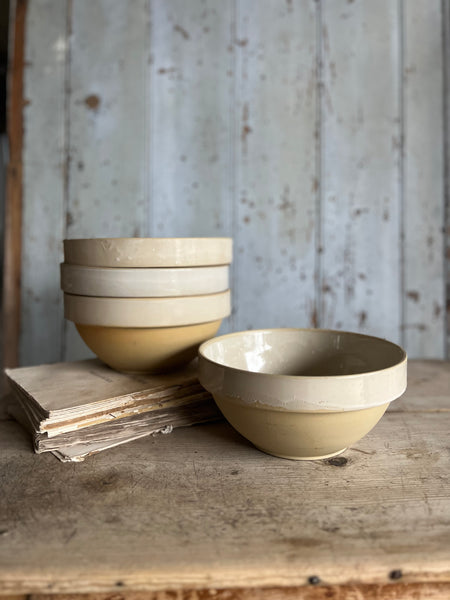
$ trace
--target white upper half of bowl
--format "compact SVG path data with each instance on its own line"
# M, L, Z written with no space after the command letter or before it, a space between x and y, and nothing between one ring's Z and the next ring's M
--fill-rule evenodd
M88 267L61 263L61 288L64 292L80 295L106 297L167 297L211 294L226 291L229 287L229 269L228 265L204 267L166 268L118 268Z
M199 349L199 377L202 385L212 393L220 393L245 404L265 406L292 411L329 411L358 410L387 403L399 397L406 389L407 356L403 349L384 339L348 332L313 329L269 329L265 330L240 332L218 337L204 343Z
M230 264L232 260L232 238L93 238L91 239L82 239L64 240L64 262L71 264L98 267L123 267L142 268L165 267L182 267L224 265Z
M202 323L219 320L228 316L231 311L230 290L221 293L195 296L155 298L111 298L64 294L64 312L67 319L79 324L115 327L168 327Z

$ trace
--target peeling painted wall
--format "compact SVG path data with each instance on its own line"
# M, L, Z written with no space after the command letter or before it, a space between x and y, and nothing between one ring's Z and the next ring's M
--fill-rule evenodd
M21 364L73 359L90 355L73 328L63 319L58 267L64 237L117 236L192 236L231 235L236 243L232 273L233 313L221 331L280 326L336 328L371 333L403 344L411 357L442 358L447 354L446 263L450 233L446 217L446 84L448 76L447 0L332 0L221 0L28 0L25 83L24 209Z

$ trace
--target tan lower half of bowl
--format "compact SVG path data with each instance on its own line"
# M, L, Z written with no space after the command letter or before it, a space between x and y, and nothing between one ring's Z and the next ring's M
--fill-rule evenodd
M84 342L100 359L115 370L134 373L158 373L172 370L188 363L196 356L199 345L216 334L221 324L221 319L210 322L184 326L153 328L127 328L99 326L76 324L77 329Z
M243 405L224 395L214 394L215 401L228 422L240 433L262 451L280 457L295 460L317 460L337 455L359 440L373 428L385 412L389 403L380 406L354 411L330 412L293 412Z

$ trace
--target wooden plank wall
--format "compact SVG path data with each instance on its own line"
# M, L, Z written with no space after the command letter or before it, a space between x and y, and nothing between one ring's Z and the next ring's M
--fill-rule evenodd
M26 48L24 127L24 186L21 365L89 356L71 325L64 322L58 284L63 238L95 236L185 236L232 235L236 243L232 274L233 314L221 331L280 326L343 328L382 336L403 344L411 357L442 358L446 357L446 249L446 164L448 100L444 94L448 70L447 0L285 0L89 0L28 0Z

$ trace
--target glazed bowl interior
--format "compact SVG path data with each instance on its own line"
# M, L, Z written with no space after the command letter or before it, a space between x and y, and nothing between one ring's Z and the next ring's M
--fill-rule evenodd
M324 330L275 329L277 330L248 331L223 336L203 345L202 352L204 357L220 365L239 370L276 375L314 377L330 377L359 374L382 370L396 365L406 358L403 349L383 339L354 333Z

